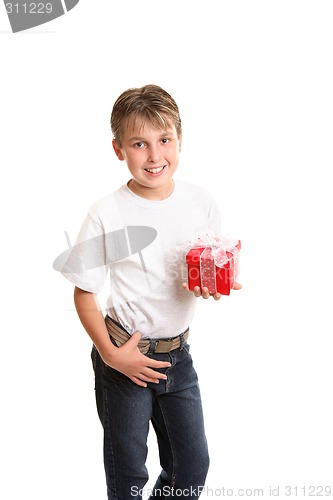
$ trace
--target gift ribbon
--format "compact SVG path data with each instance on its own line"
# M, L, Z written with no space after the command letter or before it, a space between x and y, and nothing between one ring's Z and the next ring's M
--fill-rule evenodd
M199 237L192 247L206 247L200 256L200 270L201 288L206 287L210 293L215 294L216 292L216 266L221 268L229 261L233 258L235 263L237 262L238 248L235 246L238 244L238 240L231 239L227 238L221 239L213 237L207 234L205 237ZM237 269L235 269L235 276L237 276Z
M200 256L200 272L201 288L206 287L209 293L216 294L216 282L215 263L215 259L213 253L212 247L206 247Z

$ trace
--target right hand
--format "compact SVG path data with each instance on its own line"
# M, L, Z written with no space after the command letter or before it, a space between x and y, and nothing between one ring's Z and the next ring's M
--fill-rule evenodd
M164 380L168 379L166 375L155 370L152 368L166 368L171 366L171 363L154 360L142 354L138 348L138 344L141 339L141 334L136 331L124 345L112 352L112 356L102 356L104 362L109 366L124 374L125 375L136 384L142 387L147 387L147 382L158 383L160 379Z

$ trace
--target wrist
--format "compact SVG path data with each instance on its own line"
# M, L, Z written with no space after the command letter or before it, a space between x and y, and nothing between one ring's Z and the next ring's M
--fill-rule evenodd
M112 367L114 359L117 357L118 351L118 347L116 347L110 340L105 343L104 343L100 346L95 346L104 362Z

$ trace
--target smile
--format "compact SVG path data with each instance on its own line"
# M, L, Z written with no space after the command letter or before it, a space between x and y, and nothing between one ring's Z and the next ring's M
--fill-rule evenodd
M148 168L144 170L147 171L149 173L154 174L158 174L164 170L165 166L160 166L162 167L158 167L149 169Z

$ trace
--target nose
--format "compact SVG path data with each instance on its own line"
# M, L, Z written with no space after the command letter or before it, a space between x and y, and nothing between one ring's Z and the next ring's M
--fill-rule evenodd
M161 156L159 149L160 148L156 145L150 145L149 148L149 152L148 161L150 161L152 163L156 163L160 160Z

